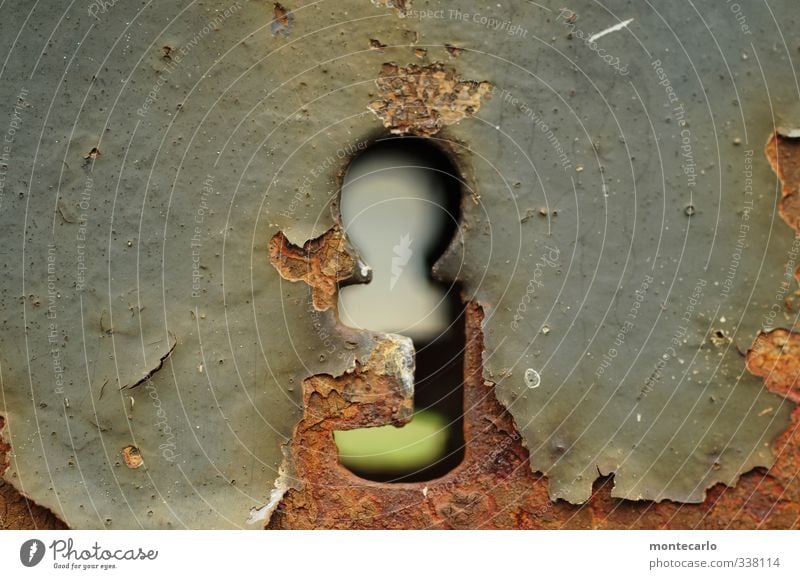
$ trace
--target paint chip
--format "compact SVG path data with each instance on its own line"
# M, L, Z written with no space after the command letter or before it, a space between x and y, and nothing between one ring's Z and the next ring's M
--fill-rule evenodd
M136 469L143 465L143 458L141 452L136 446L128 445L122 449L122 453L125 464L132 469Z
M524 379L526 384L528 388L534 389L540 386L541 380L540 374L536 370L532 368L528 368L525 372Z

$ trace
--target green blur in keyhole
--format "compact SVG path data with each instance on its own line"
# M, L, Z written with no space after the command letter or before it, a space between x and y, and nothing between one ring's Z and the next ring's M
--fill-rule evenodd
M348 238L372 272L371 283L341 287L338 298L338 313L341 323L352 328L401 334L413 340L415 351L414 417L403 427L386 426L334 432L340 463L354 473L370 480L390 482L416 482L438 478L451 470L463 459L463 352L464 348L463 307L458 286L432 278L432 267L457 234L460 213L461 183L456 168L446 153L429 140L404 137L383 139L366 149L349 167L343 182L340 207L341 220Z
M400 428L390 425L378 427L334 432L335 440L338 447L340 460L350 468L365 472L373 472L400 471L423 468L433 462L444 454L447 443L447 419L434 411L423 410L414 414L413 419L410 423Z

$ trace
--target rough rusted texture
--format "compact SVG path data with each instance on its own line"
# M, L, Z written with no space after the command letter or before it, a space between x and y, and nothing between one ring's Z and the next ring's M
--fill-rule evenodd
M6 530L41 529L66 529L67 527L48 510L39 506L25 498L9 484L4 481L0 481L0 529Z
M341 227L335 226L318 238L307 241L302 248L291 244L282 232L277 233L269 242L269 260L284 279L291 281L305 281L312 289L313 306L320 311L328 310L336 304L336 288L338 283L350 278L356 264L356 258L348 251L345 237Z
M2 434L5 427L5 420L3 416L0 416L0 476L4 473L8 466L9 460L8 454L11 449L10 445L3 439Z
M779 211L781 216L796 232L800 233L800 138L790 138L774 133L768 142L765 151L770 164L782 183L782 196L779 202Z
M747 368L752 374L762 377L770 390L800 404L800 386L797 381L800 376L800 335L780 328L767 333L761 332L747 354L746 361Z
M667 501L660 503L617 500L610 497L613 478L600 479L589 503L579 506L549 501L546 478L530 471L527 452L511 418L494 397L492 384L481 379L481 309L472 303L468 308L468 343L465 388L465 417L466 455L462 464L443 478L425 483L383 484L359 479L338 464L332 433L334 429L361 427L388 418L387 409L370 405L367 411L349 405L313 404L314 413L325 415L335 406L335 419L305 421L297 429L291 448L301 489L288 492L272 519L270 528L499 528L504 529L617 528L800 528L800 480L800 410L794 411L792 427L774 444L778 462L768 473L760 469L744 475L736 487L714 486L703 504L684 505ZM369 380L362 372L336 379L312 379L307 382L307 405L313 396L330 399L333 392L353 392Z
M67 527L49 511L28 500L12 486L0 479L0 529L63 529ZM0 435L0 477L4 472L8 465L11 448ZM0 415L0 434L3 430L5 425L4 418Z
M413 412L413 401L410 380L413 375L413 363L410 352L401 351L403 343L390 336L377 343L368 361L342 376L316 375L303 381L304 418L295 431L299 433L307 430L330 429L342 429L389 424L401 425L409 420ZM398 368L398 360L408 360L405 368Z
M378 116L392 133L399 134L409 133L429 136L438 132L443 126L453 124L474 114L481 106L482 98L489 98L493 86L488 82L464 81L459 78L455 70L440 63L423 66L411 64L406 67L400 67L394 63L384 63L376 82L380 96L367 107Z
M127 467L134 469L139 468L143 463L143 458L140 450L136 446L130 445L122 448L122 453L123 459Z
M273 6L273 11L274 19L271 26L272 34L275 35L279 35L288 36L290 32L292 22L294 18L294 14L281 4L276 2Z

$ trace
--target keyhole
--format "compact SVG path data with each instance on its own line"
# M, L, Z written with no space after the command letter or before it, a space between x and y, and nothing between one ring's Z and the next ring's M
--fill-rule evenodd
M429 480L442 476L457 466L463 458L463 357L465 342L463 307L457 285L444 283L433 278L432 267L457 233L460 214L461 184L455 167L448 155L431 140L409 137L379 140L353 161L344 178L340 206L342 222L349 239L373 271L370 284L343 287L339 293L339 313L342 323L351 327L401 334L412 338L416 354L415 391L415 413L410 423L402 427L387 426L335 432L341 463L357 475L375 481L407 482Z

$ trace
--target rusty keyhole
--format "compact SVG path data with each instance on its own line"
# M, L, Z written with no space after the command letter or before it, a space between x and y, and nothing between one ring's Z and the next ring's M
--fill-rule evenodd
M384 482L405 482L429 480L446 474L460 463L464 456L463 413L463 376L465 340L464 309L458 285L435 279L432 273L434 264L448 247L458 231L462 187L455 165L447 154L432 140L412 137L394 137L378 141L353 160L344 178L340 206L342 224L349 240L372 270L372 282L340 288L338 310L342 323L355 328L400 334L413 339L416 361L414 406L416 411L411 422L403 427L387 426L335 433L342 463L358 476Z

